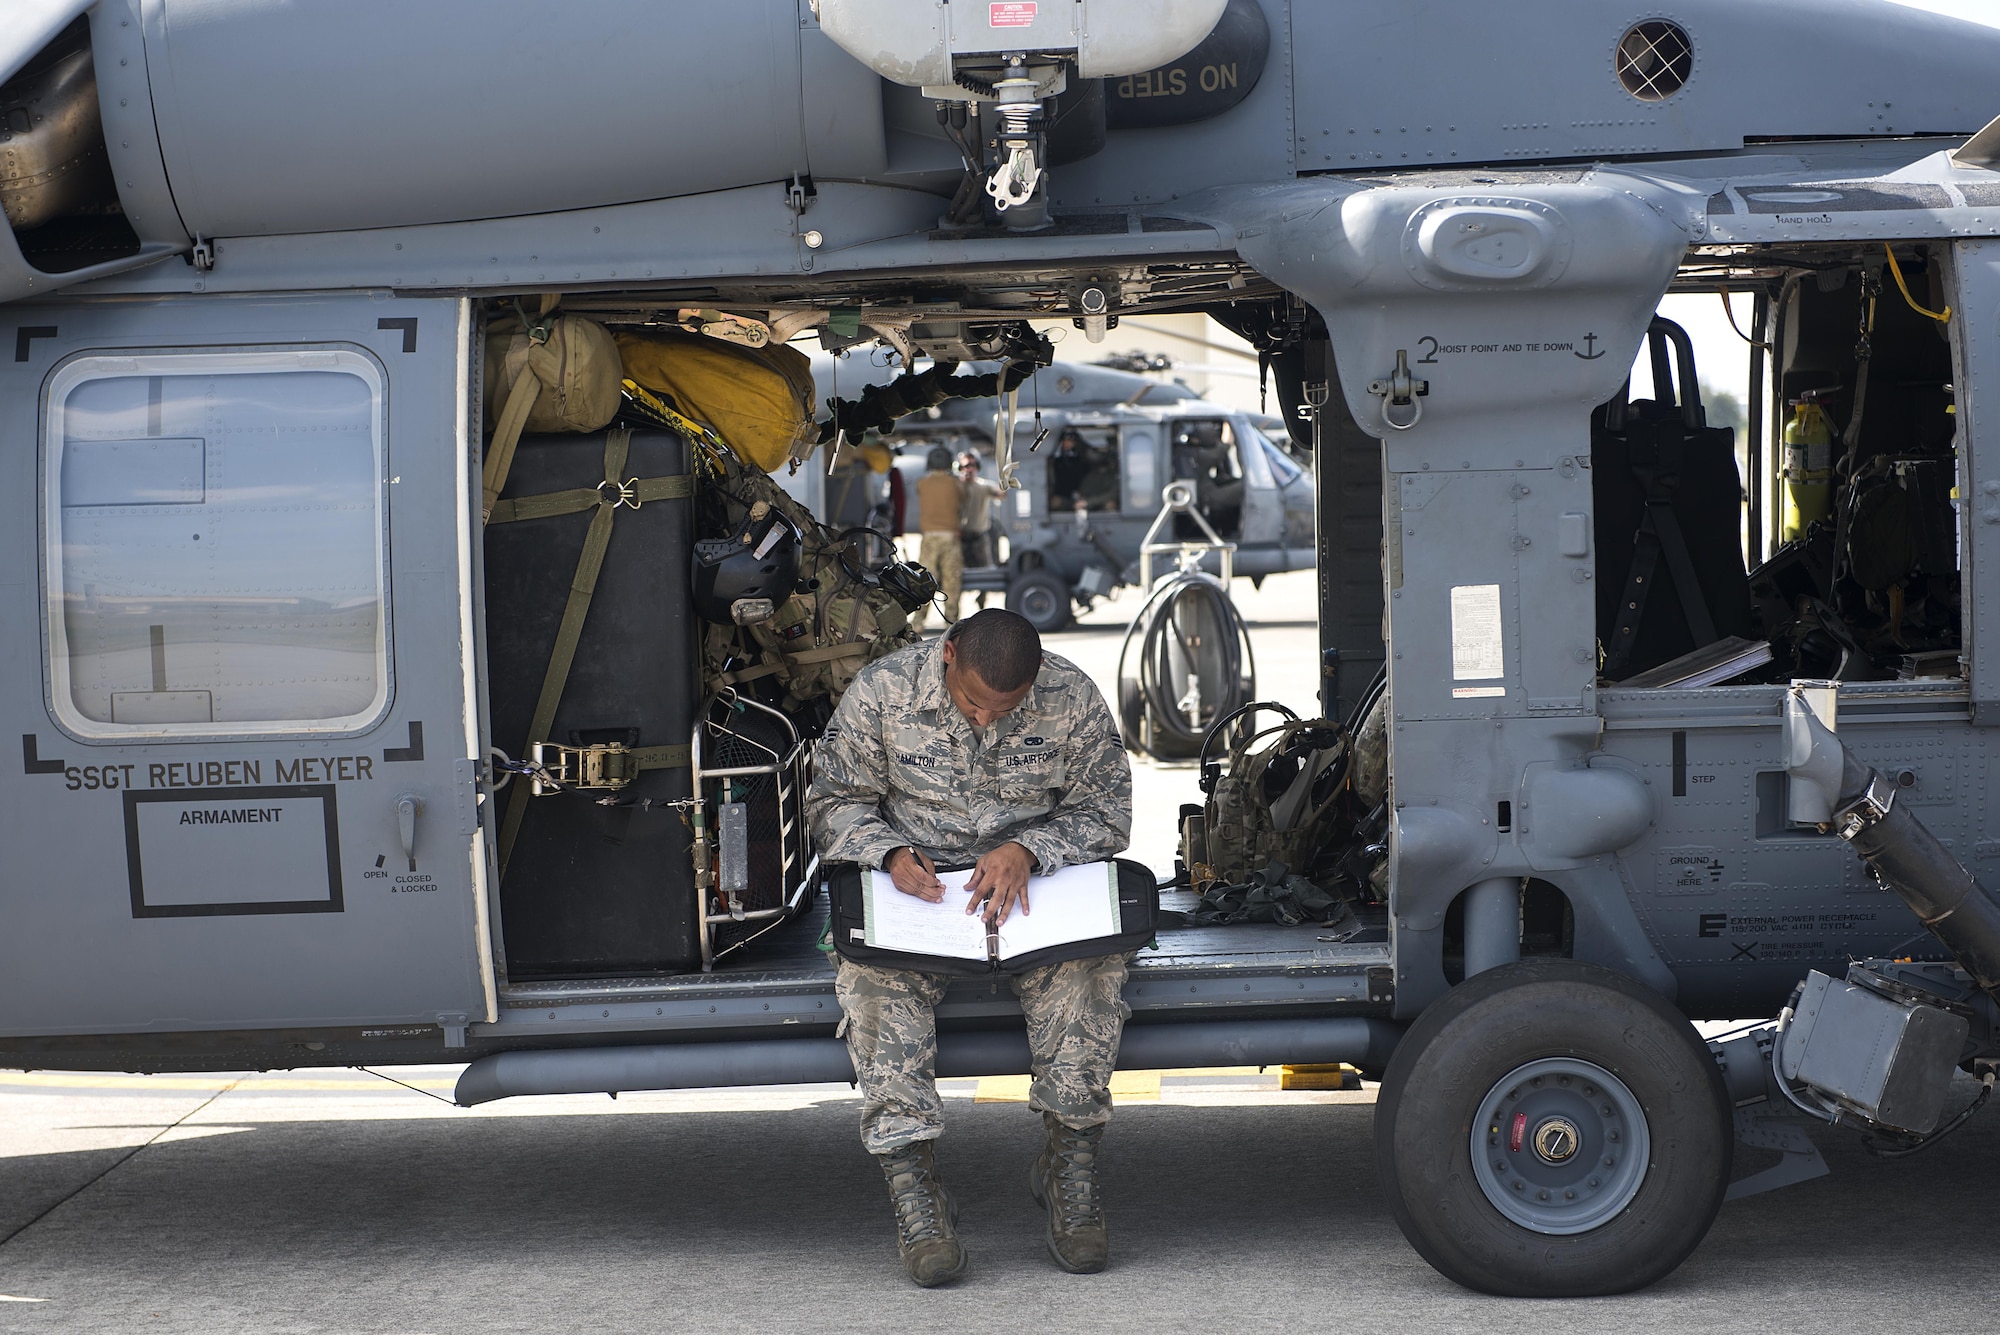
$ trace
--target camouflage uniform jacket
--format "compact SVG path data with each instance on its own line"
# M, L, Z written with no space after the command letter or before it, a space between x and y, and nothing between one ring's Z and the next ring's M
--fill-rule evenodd
M942 865L967 865L1002 843L1017 841L1034 855L1042 872L1112 857L1128 845L1132 819L1130 768L1108 708L1094 683L1070 662L1048 653L1023 703L981 733L957 707L944 684L941 638L895 652L862 669L841 701L815 752L806 812L822 859L877 867L897 846L914 846Z

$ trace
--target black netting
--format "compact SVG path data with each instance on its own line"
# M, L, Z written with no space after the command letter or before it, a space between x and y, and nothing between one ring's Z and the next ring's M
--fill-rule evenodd
M743 909L751 911L775 909L783 906L789 889L784 853L787 837L796 843L801 838L802 794L789 792L778 775L758 775L744 778L705 781L706 795L713 799L719 839L720 804L725 801L743 803L745 810L750 887L737 895ZM793 746L793 734L781 720L751 708L738 712L722 704L712 712L704 734L703 769L711 770L772 765L784 758ZM717 924L714 948L719 951L769 924L765 921ZM710 912L725 912L728 907L727 897L716 891Z

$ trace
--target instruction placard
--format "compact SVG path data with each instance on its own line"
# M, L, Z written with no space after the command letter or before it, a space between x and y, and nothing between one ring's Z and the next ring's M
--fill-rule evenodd
M1459 682L1497 679L1505 675L1500 590L1499 584L1453 586L1450 591L1451 633L1453 680ZM1493 688L1491 694L1501 694L1501 688Z

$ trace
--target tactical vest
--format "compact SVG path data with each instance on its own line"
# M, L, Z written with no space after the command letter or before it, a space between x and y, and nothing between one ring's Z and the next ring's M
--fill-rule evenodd
M1285 711L1286 721L1261 730L1230 728L1226 718L1212 730L1204 750L1200 781L1206 795L1201 831L1202 850L1190 849L1187 863L1192 885L1199 890L1211 884L1241 884L1275 863L1316 882L1328 856L1340 853L1340 840L1352 822L1348 767L1350 738L1344 729L1324 719L1302 720ZM1219 736L1231 737L1225 760L1218 762L1206 754ZM1279 708L1262 704L1244 710Z
M729 687L751 691L812 729L823 723L862 666L919 640L909 623L910 614L936 596L936 582L920 567L896 561L871 566L867 560L870 530L834 530L826 527L763 472L724 455L704 488L711 510L701 526L704 535L726 531L753 505L762 501L788 518L801 534L800 576L792 594L778 603L773 616L746 625L708 624L703 637L703 683L710 692Z

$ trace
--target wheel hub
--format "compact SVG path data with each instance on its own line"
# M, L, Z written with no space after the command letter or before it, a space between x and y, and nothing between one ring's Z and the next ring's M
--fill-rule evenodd
M1533 1140L1534 1152L1546 1163L1552 1165L1562 1164L1573 1158L1580 1148L1580 1133L1576 1125L1564 1117L1549 1117L1536 1128Z
M1488 1201L1508 1220L1539 1233L1565 1235L1585 1232L1609 1222L1631 1203L1645 1177L1650 1157L1650 1134L1644 1110L1626 1085L1607 1069L1579 1058L1536 1059L1507 1073L1486 1094L1472 1123L1470 1147L1475 1178Z

